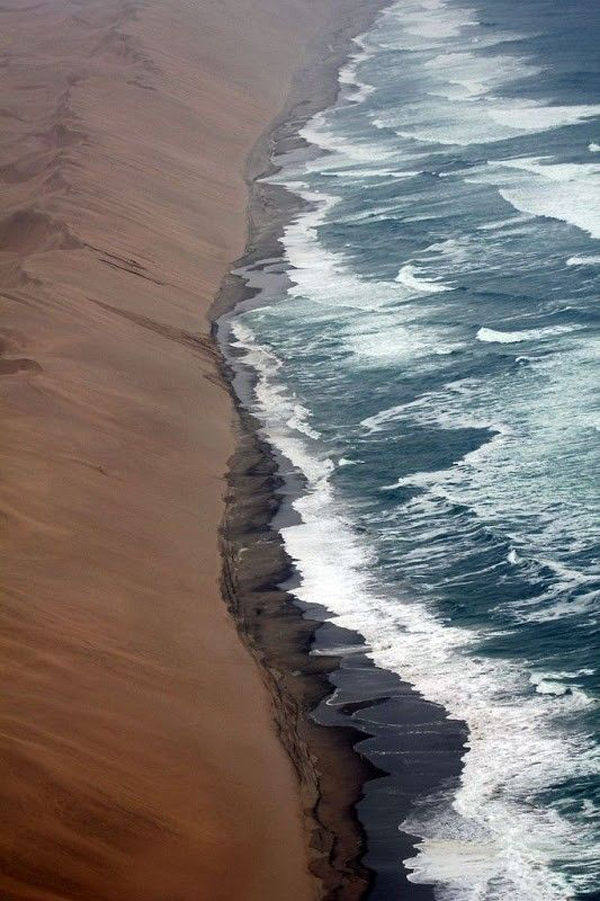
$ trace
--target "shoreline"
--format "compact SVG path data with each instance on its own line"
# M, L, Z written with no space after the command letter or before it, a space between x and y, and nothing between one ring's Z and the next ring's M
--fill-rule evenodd
M381 0L371 7L359 0L357 17L341 26L335 36L315 42L294 77L286 104L257 141L247 159L245 176L248 188L247 241L244 253L225 277L210 309L213 341L222 358L222 370L234 404L236 445L228 468L225 510L221 529L222 593L241 635L256 660L272 700L273 714L280 740L294 766L301 796L309 870L323 884L323 898L339 901L360 901L373 886L374 873L361 862L366 849L366 836L356 810L366 782L385 774L353 749L369 733L351 726L320 725L313 716L319 705L333 693L329 676L338 670L342 659L336 655L316 656L310 653L320 621L306 616L282 585L294 576L294 567L272 522L282 505L278 490L284 485L272 448L259 434L260 425L243 406L233 386L233 374L218 337L218 319L257 293L234 271L268 257L281 257L283 228L305 203L280 186L258 181L279 169L272 161L272 153L307 145L297 132L314 114L334 103L340 91L339 71L351 56L353 38L367 30L391 0Z
M305 617L281 584L294 575L293 567L271 522L278 506L277 491L281 484L270 448L257 436L252 417L240 410L237 449L231 461L226 512L222 529L223 565L223 594L241 635L256 660L270 694L278 736L292 762L298 778L310 872L322 882L325 898L349 901L362 898L372 884L372 873L360 862L365 849L365 834L355 809L365 782L383 774L353 750L356 743L367 736L361 729L324 726L312 720L312 714L333 691L328 677L337 670L341 658L309 655L319 622Z
M90 0L57 0L38 15L16 5L4 10L6 61L3 100L6 140L0 161L0 188L6 205L0 229L2 462L1 512L5 520L0 640L4 666L1 798L7 815L0 836L0 889L6 899L78 897L79 901L164 901L164 897L263 900L285 892L288 901L333 897L355 900L381 884L379 867L360 863L371 822L383 822L381 804L370 820L363 810L389 781L351 746L378 740L359 718L399 687L379 685L377 696L350 690L337 708L318 701L345 672L341 655L307 656L313 641L335 640L335 626L305 619L277 584L290 573L270 520L286 491L268 447L257 444L251 420L237 419L241 450L231 471L227 517L218 547L227 460L234 450L233 405L221 375L208 312L224 275L244 248L248 185L266 162L276 126L280 146L293 146L298 120L333 100L352 34L365 29L380 5L342 1L254 0L251 17L241 16L237 0L198 5L192 0ZM258 255L277 247L277 230L296 202L284 189L255 183L254 201L249 210ZM238 620L245 616L246 642L224 605L220 581L223 541L229 542L229 590ZM255 662L269 651L270 676ZM273 691L283 716L274 724ZM395 844L385 859L399 860ZM300 799L297 773L306 786Z
M211 309L213 339L223 358L223 371L236 411L236 449L230 463L222 533L223 593L242 636L257 660L270 693L279 736L296 769L303 801L310 870L322 880L328 900L356 901L367 896L384 900L398 890L407 901L434 901L433 886L411 883L400 862L413 855L418 839L400 831L399 822L412 805L411 791L403 785L396 812L387 810L382 818L398 838L384 838L374 855L386 869L393 858L397 873L383 876L365 862L371 843L357 807L366 799L366 787L381 782L381 795L394 788L392 772L378 767L365 750L357 750L358 743L377 743L376 730L353 719L354 715L385 703L398 723L427 723L448 742L447 758L433 777L417 779L420 795L459 777L467 732L461 722L448 725L446 710L428 701L395 675L378 669L366 656L363 637L329 622L323 653L311 654L327 613L320 619L316 611L304 610L284 586L297 577L274 520L290 507L289 494L300 489L287 487L274 448L259 434L261 426L237 392L232 364L218 335L219 321L261 292L261 288L248 286L244 273L256 272L266 260L284 259L280 240L285 226L308 204L282 186L258 181L280 170L271 157L309 146L297 132L317 112L332 105L340 93L339 70L351 57L352 39L367 30L381 10L390 5L389 0L366 16L360 27L337 33L336 63L324 77L319 96L311 95L315 74L305 79L309 62L297 74L288 104L262 136L248 158L246 175L249 193L247 246L245 252L224 279ZM330 677L343 675L344 654L335 654L336 645L353 645L352 658L375 675L379 688L337 706L332 714L326 703L337 687ZM432 752L426 744L407 740L405 752L417 759Z
M76 897L82 901L157 901L203 897L256 901L285 893L289 901L307 901L322 894L316 878L308 872L297 778L275 731L269 693L222 600L218 530L223 511L224 471L233 448L231 399L218 373L207 312L225 272L244 247L245 159L268 122L284 103L293 72L316 34L328 33L344 10L341 0L316 5L295 0L255 0L248 18L235 0L198 5L191 0L93 1L57 0L39 14L13 4L5 9L3 105L6 140L0 155L0 185L5 209L0 228L2 464L0 508L4 520L1 618L4 677L1 794L6 817L0 833L0 891L6 899Z

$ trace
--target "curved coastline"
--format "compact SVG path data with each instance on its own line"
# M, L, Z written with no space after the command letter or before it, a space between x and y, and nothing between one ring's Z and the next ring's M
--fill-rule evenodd
M390 0L370 4L359 0L344 10L345 20L334 35L323 34L314 42L294 78L286 104L257 141L247 159L245 176L248 188L247 241L243 255L224 278L210 310L213 339L221 355L224 380L229 386L235 412L236 447L229 464L221 538L223 596L246 644L253 653L273 701L273 713L279 737L298 775L309 869L322 882L324 898L352 901L365 897L374 884L374 872L362 863L367 839L356 810L365 783L383 772L353 750L366 733L348 724L334 727L321 724L311 715L333 692L329 676L338 670L342 658L332 655L318 657L311 654L319 621L305 616L282 585L295 577L294 569L272 520L282 509L281 489L285 486L274 451L259 433L260 425L246 409L235 388L235 373L218 325L225 316L254 295L239 270L282 255L280 240L286 224L304 203L282 187L261 181L278 170L271 160L276 147L279 153L305 144L297 132L311 116L335 102L339 89L338 73L351 54L353 38L367 29Z
M259 140L248 157L246 173L249 195L247 249L223 281L211 310L214 340L222 356L222 370L236 409L236 449L230 462L221 543L223 562L223 593L242 636L258 662L271 695L278 732L298 775L305 818L305 830L311 871L322 880L326 898L350 900L367 897L383 901L399 890L408 901L433 901L433 886L412 884L400 862L414 856L417 838L401 832L398 825L416 800L439 790L459 777L466 738L465 724L448 720L446 711L425 699L395 675L377 668L369 658L363 637L331 623L325 606L304 609L289 591L298 577L277 530L297 516L290 503L302 490L302 482L261 434L261 424L249 411L255 378L229 345L229 322L237 309L259 302L263 270L284 292L288 286L280 240L286 225L306 207L305 201L282 186L263 180L279 171L272 158L299 151L309 155L311 148L298 132L314 114L334 104L340 91L339 71L352 55L352 39L365 32L388 1L371 7L358 3L359 14L336 33L333 44L323 36L314 44L296 77L286 105ZM388 741L377 723L369 723L369 710L384 708L387 722L405 730L400 742L409 765L398 769L380 767L377 761ZM348 672L347 660L369 677L362 681ZM424 723L427 737L412 738ZM445 746L441 763L438 757L441 740ZM427 771L410 773L415 765ZM333 694L343 699L332 703Z
M245 244L243 160L265 124L283 102L292 73L312 35L340 15L341 0L316 5L302 0L255 0L250 18L236 0L199 4L186 0L57 2L35 5L4 3L3 147L0 153L0 186L5 205L0 232L0 273L3 319L0 337L3 563L0 610L3 681L0 795L5 816L0 833L0 896L9 899L37 897L102 901L175 898L256 899L313 899L321 888L307 870L296 778L274 730L269 697L221 599L218 536L226 462L233 448L229 397L217 374L206 313L226 269Z

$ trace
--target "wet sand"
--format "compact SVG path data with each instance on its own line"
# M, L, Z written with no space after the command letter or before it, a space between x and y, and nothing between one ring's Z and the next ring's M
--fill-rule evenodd
M343 901L404 899L408 901L434 901L433 885L412 882L410 862L420 840L400 825L424 800L448 791L460 778L468 732L464 722L450 718L446 709L428 700L396 674L376 667L362 635L338 626L323 596L306 605L295 600L293 589L299 577L286 552L279 529L299 521L292 502L305 492L304 480L266 440L260 422L247 411L254 409L256 373L246 364L230 334L230 324L243 309L271 304L291 287L280 239L286 226L305 208L305 202L285 188L262 179L277 172L276 158L286 153L310 159L317 152L298 135L306 120L335 101L338 65L348 55L348 36L367 29L378 8L359 6L353 19L337 32L330 54L324 54L318 43L311 47L308 62L298 74L284 109L257 143L246 166L250 195L248 239L244 254L224 280L212 309L216 342L224 357L224 371L236 408L236 450L230 465L223 532L224 592L241 633L263 670L274 700L279 732L297 771L304 805L305 828L309 838L309 866L328 890L327 898Z
M282 107L294 72L315 34L322 49L348 3L299 0L148 0L57 0L30 3L0 2L0 193L3 201L0 225L0 469L1 555L0 656L2 660L0 894L4 899L118 901L260 899L307 899L322 896L322 885L307 869L306 832L296 774L273 725L272 701L254 660L240 640L220 593L218 527L223 511L226 462L234 448L231 403L216 364L207 312L224 274L245 245L245 158L270 119Z

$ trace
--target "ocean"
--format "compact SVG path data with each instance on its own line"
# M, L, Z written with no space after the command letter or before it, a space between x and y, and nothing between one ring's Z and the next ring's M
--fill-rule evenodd
M380 736L365 751L394 780L369 808L369 789L362 809L368 848L387 847L386 867L367 857L376 874L373 898L399 898L402 879L436 901L556 901L600 899L599 611L600 565L600 5L596 2L405 0L386 9L369 32L357 39L353 58L340 74L341 92L334 106L314 116L301 130L308 147L281 154L273 181L302 198L305 205L285 230L283 260L263 260L244 274L259 293L228 320L228 340L238 365L254 377L245 401L296 487L288 502L294 513L278 525L298 575L290 590L306 610L322 609L326 651L328 621L363 641L332 649L346 656L346 682L356 654L394 681L379 690L380 703L361 713L361 724ZM443 711L440 725L458 729L460 766L433 784L419 777L418 753L406 763L406 727L385 717L386 703L400 686ZM394 835L411 835L410 852L394 851ZM396 802L407 784L413 785L410 804Z

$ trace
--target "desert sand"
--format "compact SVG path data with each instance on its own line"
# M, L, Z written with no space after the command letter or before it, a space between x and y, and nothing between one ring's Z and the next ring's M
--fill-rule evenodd
M293 73L313 35L332 26L339 4L300 0L0 0L0 341L1 592L0 657L2 661L0 895L3 899L125 901L318 898L321 888L308 872L296 776L273 727L271 703L260 673L237 633L219 590L218 526L222 515L224 477L233 445L231 403L217 371L207 312L222 277L244 246L246 193L243 164L255 141L284 102Z

